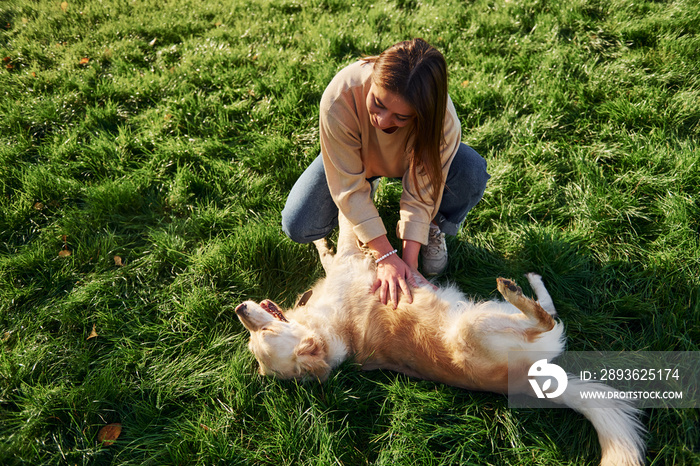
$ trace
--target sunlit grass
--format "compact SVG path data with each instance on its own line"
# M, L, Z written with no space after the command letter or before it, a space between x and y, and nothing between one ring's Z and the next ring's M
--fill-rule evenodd
M600 455L595 431L582 417L570 411L510 410L503 396L463 391L390 373L360 373L348 362L324 386L262 380L246 347L246 333L232 312L240 300L270 298L288 305L322 273L313 249L290 242L280 230L280 212L293 182L318 153L318 104L325 86L341 67L403 39L422 36L445 53L450 70L450 93L462 122L463 139L487 159L492 177L482 202L471 212L459 236L448 240L451 262L445 277L475 297L494 297L496 276L518 277L529 271L541 272L568 329L570 350L698 351L700 336L700 165L700 8L695 1L516 0L349 2L337 0L199 1L7 1L0 3L0 441L1 464L594 464ZM653 465L700 463L698 410L647 410L648 459ZM395 219L400 186L386 181L378 193L378 205L390 228ZM97 444L98 429L113 421L123 424L122 435L111 448Z

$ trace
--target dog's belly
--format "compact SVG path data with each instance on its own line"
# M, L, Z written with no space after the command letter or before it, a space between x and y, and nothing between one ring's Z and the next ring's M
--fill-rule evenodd
M427 363L419 357L401 356L398 360L394 358L387 358L382 355L374 355L373 357L360 363L362 370L368 371L373 370L388 370L404 374L413 377L445 384L469 390L482 391L489 391L499 393L508 393L508 366L492 366L485 370L480 370L472 366L466 367L442 361L431 361Z
M506 393L508 389L508 375L507 360L495 359L470 333L471 326L464 318L469 313L469 322L476 314L493 315L499 308L476 311L474 303L462 301L452 303L440 298L430 291L416 289L413 304L401 301L397 309L381 304L375 296L367 293L346 295L343 310L338 314L344 322L334 327L341 330L354 361L367 371L380 369L398 372L414 377L472 390Z
M471 385L460 367L454 364L453 355L440 336L440 331L428 325L422 319L404 312L400 308L375 310L367 320L367 324L354 333L359 337L354 346L354 360L365 370L383 369L402 373L414 377L469 388Z

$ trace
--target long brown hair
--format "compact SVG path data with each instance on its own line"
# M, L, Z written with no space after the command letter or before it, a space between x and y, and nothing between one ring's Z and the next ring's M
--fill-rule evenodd
M437 200L443 181L440 147L444 140L443 130L447 105L447 68L445 59L439 51L422 39L418 38L412 40L400 42L383 51L379 56L364 58L374 64L372 79L374 83L402 97L416 112L411 137L413 144L412 150L407 151L410 155L410 169L414 182L418 185L417 173L426 174L432 188L432 198Z

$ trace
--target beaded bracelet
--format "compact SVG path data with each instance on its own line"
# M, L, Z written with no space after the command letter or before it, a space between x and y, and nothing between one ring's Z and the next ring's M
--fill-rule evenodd
M392 255L397 253L398 252L395 248L393 251L387 253L379 258L375 260L375 264L379 264L379 263L387 258Z

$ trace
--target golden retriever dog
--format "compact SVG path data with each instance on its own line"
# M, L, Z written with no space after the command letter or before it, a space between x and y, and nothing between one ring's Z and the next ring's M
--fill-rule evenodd
M334 256L323 239L316 243L326 274L293 310L283 311L272 301L244 302L236 308L237 316L250 334L249 347L259 364L260 373L284 379L316 379L323 382L332 370L350 357L365 370L383 369L471 390L535 395L528 379L528 371L538 361L529 353L538 351L559 354L564 350L564 329L562 323L555 319L556 310L539 274L526 275L539 301L527 298L513 281L499 278L496 286L505 300L472 301L452 286L435 289L427 285L413 289L412 304L402 297L396 310L391 304L384 305L370 290L376 276L374 261L358 247L351 229L342 219L337 251ZM643 429L637 417L637 410L624 401L616 401L614 406L603 408L576 395L578 391L610 391L615 389L593 382L587 382L569 375L567 390L553 401L567 406L583 414L595 426L602 449L601 464L622 466L642 464L644 455ZM508 361L510 351L522 351L520 359Z

